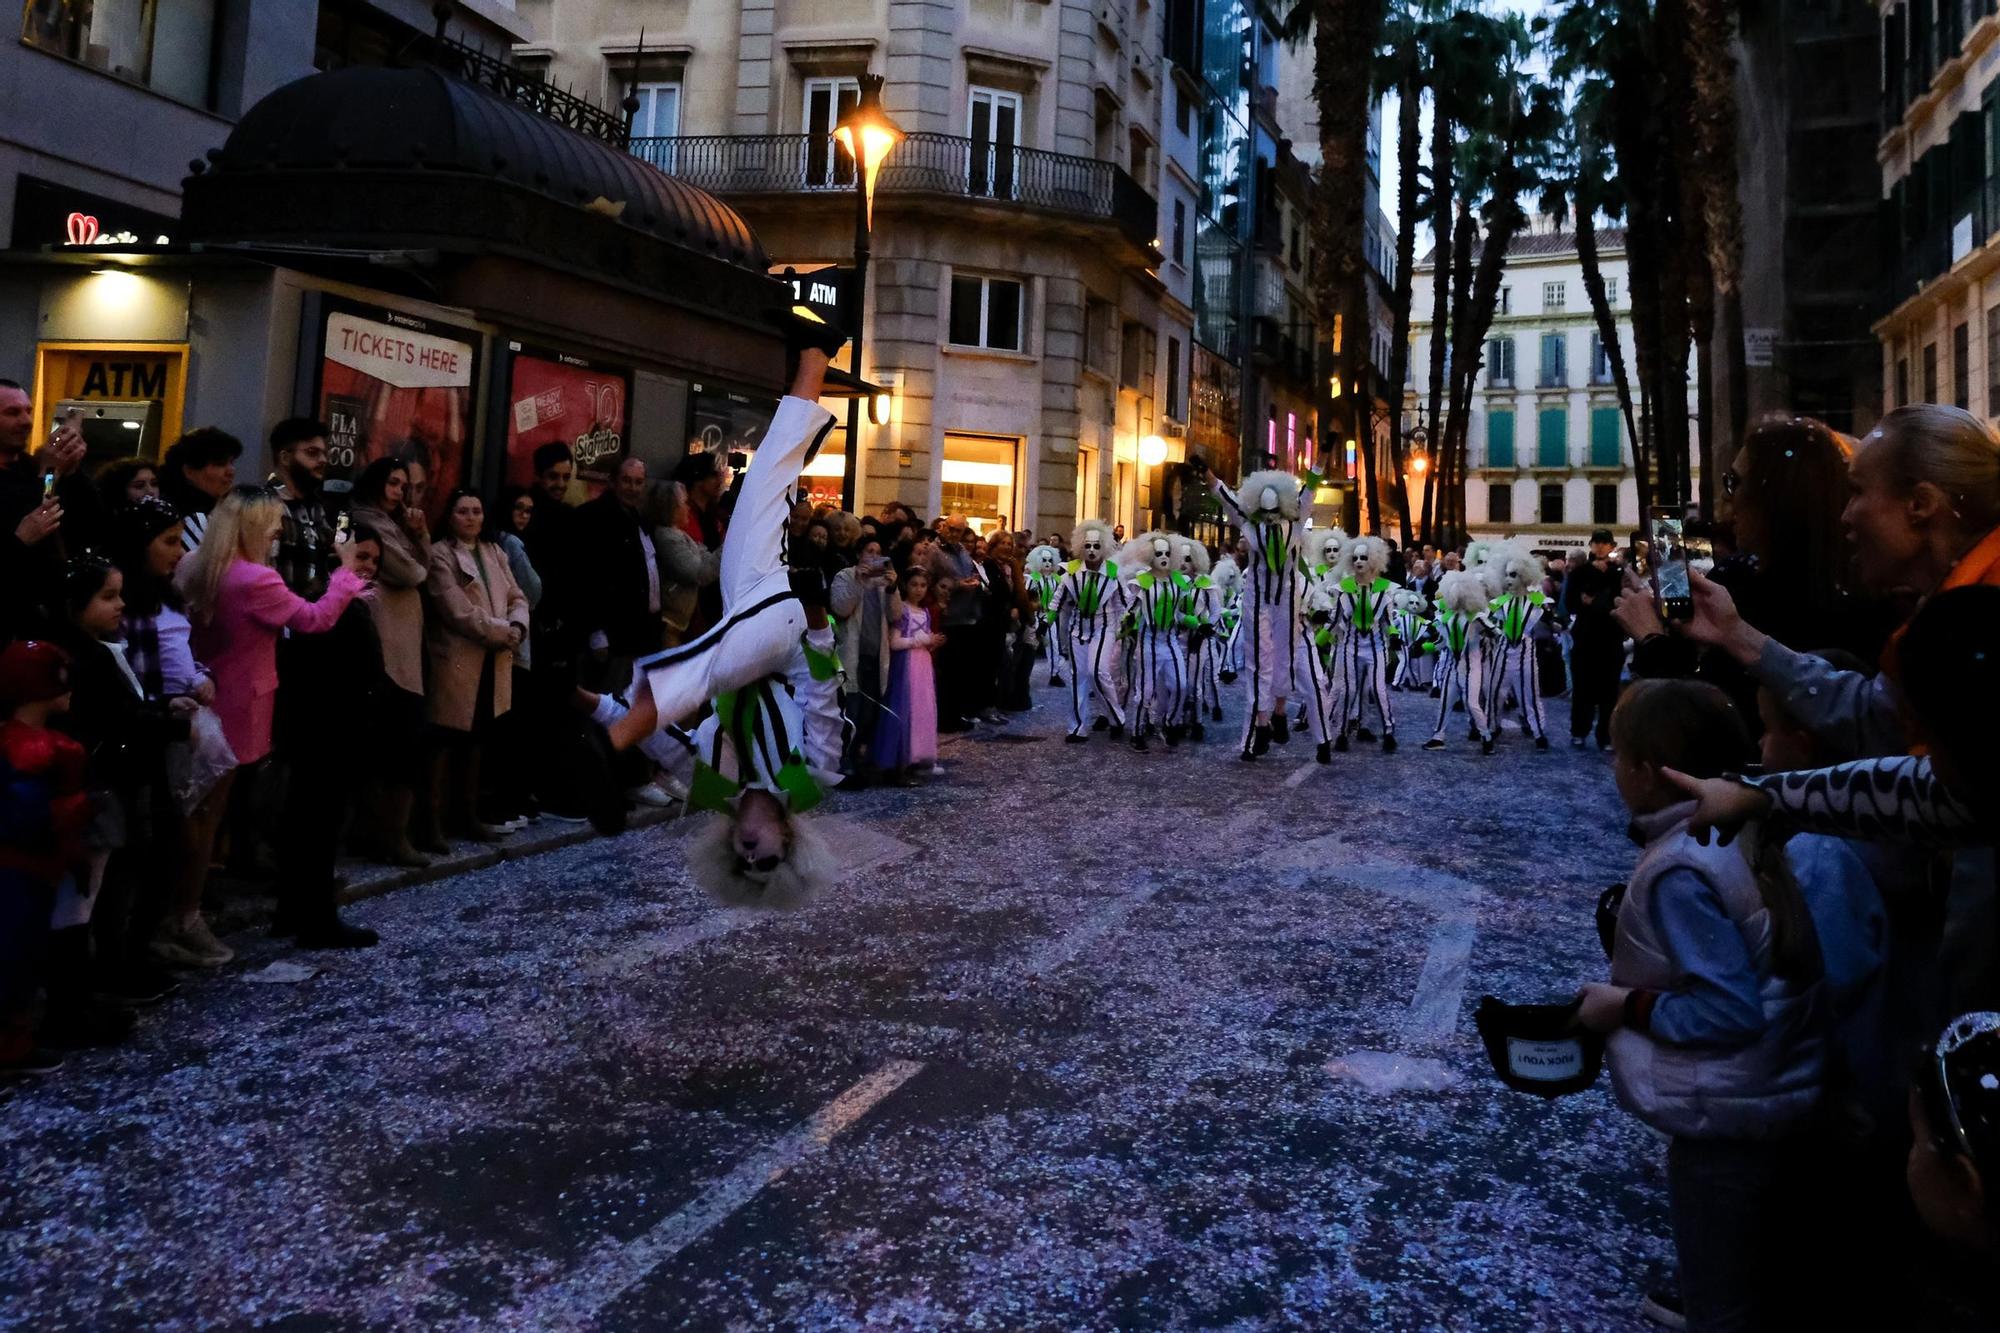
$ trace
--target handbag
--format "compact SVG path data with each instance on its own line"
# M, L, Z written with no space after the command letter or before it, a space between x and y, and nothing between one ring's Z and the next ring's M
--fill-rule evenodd
M182 811L189 814L197 809L221 780L238 767L238 761L223 731L219 717L211 708L201 707L189 720L189 740L168 746L166 758L169 788Z

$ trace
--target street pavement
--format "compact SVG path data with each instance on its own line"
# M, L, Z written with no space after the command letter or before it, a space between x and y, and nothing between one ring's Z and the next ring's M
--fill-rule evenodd
M146 1015L127 1046L85 1056L0 1107L0 1327L44 1330L1373 1328L1637 1330L1639 1298L1669 1267L1659 1144L1597 1087L1551 1103L1507 1090L1492 1077L1470 1021L1479 996L1552 1000L1605 973L1591 909L1632 860L1605 755L1566 748L1566 706L1550 701L1557 749L1538 754L1510 727L1496 756L1419 751L1434 704L1408 695L1401 753L1364 748L1319 768L1304 736L1254 766L1235 759L1235 723L1177 751L1063 745L1057 696L1042 690L1039 708L1005 730L946 740L943 774L924 787L837 794L822 823L854 868L850 880L801 913L773 917L720 910L689 885L681 866L684 820L403 889L350 909L384 944L358 955L294 955L250 932L232 938L246 957ZM307 980L259 984L286 958L323 967Z

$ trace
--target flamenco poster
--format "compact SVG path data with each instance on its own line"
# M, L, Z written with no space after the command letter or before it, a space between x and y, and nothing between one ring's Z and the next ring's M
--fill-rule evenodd
M534 450L552 441L570 446L577 479L593 497L603 491L627 452L629 372L562 353L523 348L514 344L509 379L506 482L523 486L532 484Z
M325 316L317 415L329 426L329 489L342 489L372 460L389 454L423 466L427 471L426 508L435 520L448 493L462 482L472 429L478 334L392 310L330 305Z

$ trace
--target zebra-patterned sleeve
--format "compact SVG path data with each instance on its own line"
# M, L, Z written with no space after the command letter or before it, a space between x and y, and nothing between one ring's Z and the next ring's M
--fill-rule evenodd
M1242 524L1247 525L1250 519L1243 509L1238 496L1220 477L1215 477L1212 483L1213 489L1218 498L1234 512Z
M1747 780L1772 800L1772 819L1791 829L1878 841L1908 841L1934 847L1978 846L1990 843L1994 834L1936 778L1929 757L1901 755L1846 763L1830 768L1774 774Z

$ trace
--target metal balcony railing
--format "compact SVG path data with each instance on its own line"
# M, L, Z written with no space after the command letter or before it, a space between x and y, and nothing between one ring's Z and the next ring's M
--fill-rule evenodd
M922 132L910 134L891 151L877 181L879 195L926 193L1033 209L1111 222L1143 248L1152 246L1159 223L1155 199L1115 163L1067 154L981 142L965 137ZM687 136L631 139L628 151L662 170L719 196L845 192L854 188L854 168L848 156L828 136L795 134L764 136Z

